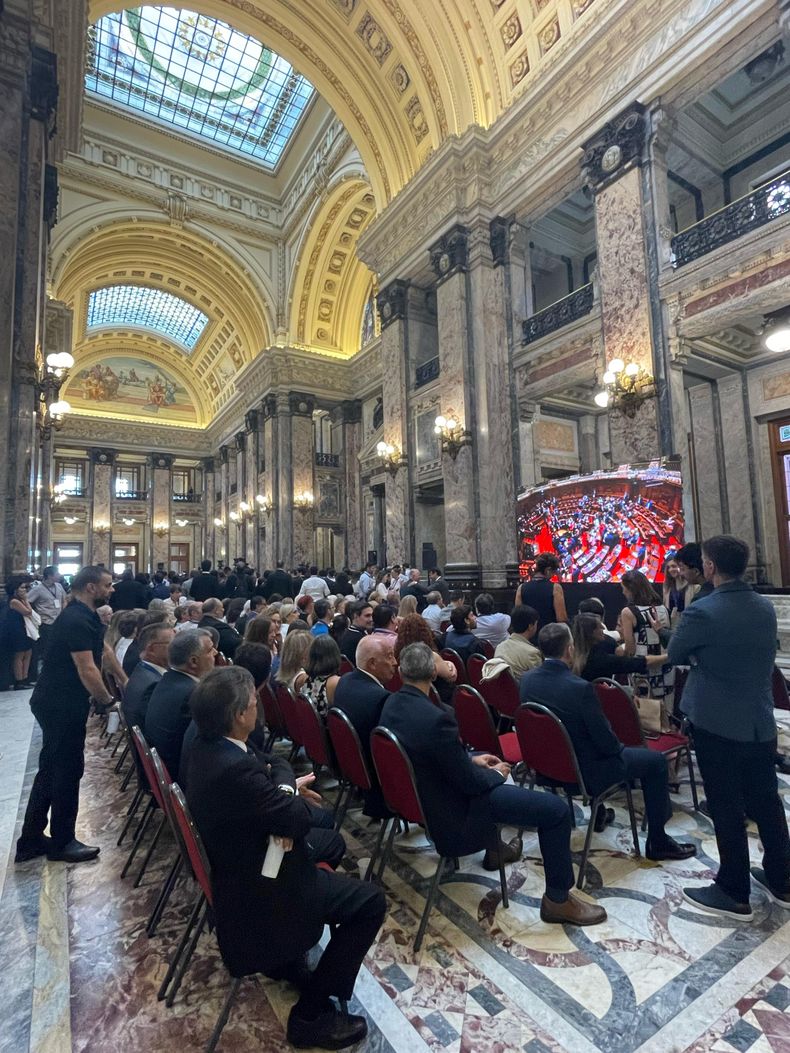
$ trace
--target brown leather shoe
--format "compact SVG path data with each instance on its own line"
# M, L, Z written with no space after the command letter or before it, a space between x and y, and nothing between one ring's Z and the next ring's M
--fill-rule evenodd
M502 848L503 862L506 864L515 862L521 859L523 852L523 842L521 836L516 836L510 842L502 844ZM489 871L497 871L499 868L499 860L497 851L489 848L485 853L482 865L484 870Z
M569 892L567 900L561 904L548 899L544 894L541 902L540 915L542 921L549 923L556 923L569 924L581 926L598 924L604 922L607 918L606 910L596 904L588 903L577 898Z

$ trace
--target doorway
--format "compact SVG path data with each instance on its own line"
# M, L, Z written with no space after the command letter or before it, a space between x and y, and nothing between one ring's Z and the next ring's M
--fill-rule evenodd
M138 546L135 542L134 544L114 545L112 551L112 570L115 575L122 575L127 568L135 575L138 571Z
M775 505L777 518L778 534L782 581L783 586L790 586L790 418L769 423L771 446Z

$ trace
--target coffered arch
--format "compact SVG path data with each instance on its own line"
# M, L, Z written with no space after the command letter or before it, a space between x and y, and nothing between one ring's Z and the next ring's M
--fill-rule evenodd
M294 263L290 307L290 330L292 342L299 346L348 358L359 349L359 329L365 300L370 287L371 272L356 256L356 240L375 215L375 202L370 185L360 178L352 176L335 182L308 221L303 242Z

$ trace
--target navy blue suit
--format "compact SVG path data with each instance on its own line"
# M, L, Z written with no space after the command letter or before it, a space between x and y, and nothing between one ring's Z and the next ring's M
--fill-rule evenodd
M389 813L385 805L372 760L370 749L370 736L372 731L380 722L380 717L383 705L389 693L379 682L362 670L357 669L341 677L335 689L333 707L342 710L347 716L357 732L370 772L372 787L365 795L364 815L379 819L388 817Z
M184 735L191 720L189 700L196 685L195 679L184 672L168 669L154 689L149 700L145 718L144 734L149 746L156 748L171 777L177 778Z

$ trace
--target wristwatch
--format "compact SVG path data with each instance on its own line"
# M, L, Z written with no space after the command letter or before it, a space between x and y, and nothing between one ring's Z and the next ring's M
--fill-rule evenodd
M280 784L278 788L284 792L288 794L293 796L296 792L294 788L288 784Z

